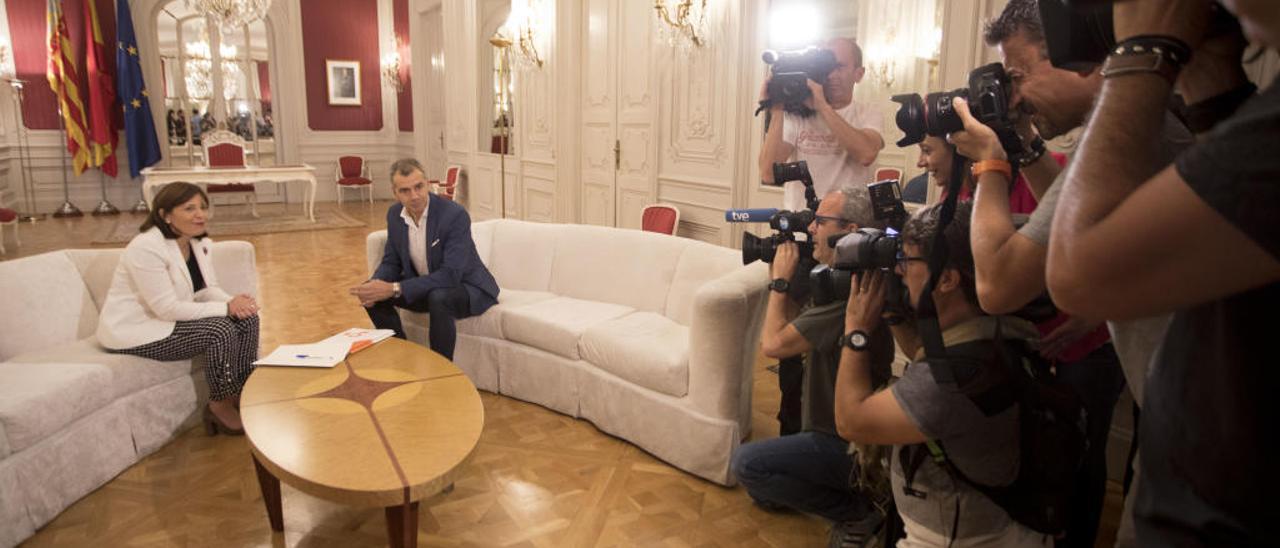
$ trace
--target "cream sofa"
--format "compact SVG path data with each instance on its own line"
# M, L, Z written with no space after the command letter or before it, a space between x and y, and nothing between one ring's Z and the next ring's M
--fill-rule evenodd
M688 239L640 231L581 225L546 224L494 219L472 225L477 251L501 287L499 303L482 315L459 321L455 361L479 388L524 400L594 423L600 430L627 440L675 466L712 481L730 486L729 456L750 430L752 368L766 303L767 269L763 264L742 265L739 251ZM409 339L427 343L427 315L400 311ZM367 252L371 273L380 260L385 246L385 230L368 235Z
M122 249L58 251L0 263L0 546L12 546L25 539L75 501L98 488L144 456L156 451L181 431L198 422L200 404L208 398L201 363L187 361L161 362L103 351L93 336L103 302ZM254 247L246 242L215 242L215 266L221 286L230 293L258 294Z

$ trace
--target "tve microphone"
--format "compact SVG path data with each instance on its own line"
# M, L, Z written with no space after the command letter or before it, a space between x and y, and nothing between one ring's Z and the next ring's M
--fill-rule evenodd
M739 223L767 223L779 210L775 208L757 208L753 209L729 209L725 210L725 221Z

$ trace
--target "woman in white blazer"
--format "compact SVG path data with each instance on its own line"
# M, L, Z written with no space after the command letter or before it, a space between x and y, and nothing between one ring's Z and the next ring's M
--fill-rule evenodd
M250 295L231 296L218 287L205 226L208 220L208 197L200 187L182 182L165 185L155 197L147 219L125 249L115 273L99 318L97 340L109 351L165 361L187 359L202 354L206 355L205 373L211 400L203 412L207 433L243 434L243 429L238 410L239 394L257 359L259 334L258 305Z

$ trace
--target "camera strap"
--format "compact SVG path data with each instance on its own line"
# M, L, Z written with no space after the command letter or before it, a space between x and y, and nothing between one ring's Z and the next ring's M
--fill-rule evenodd
M947 195L942 205L933 241L932 250L928 259L929 278L922 291L917 309L917 329L927 358L938 358L945 355L945 349L938 319L936 306L932 295L942 272L949 259L950 252L945 235L945 230L953 220L959 195L964 179L964 157L954 153L951 175L947 190Z

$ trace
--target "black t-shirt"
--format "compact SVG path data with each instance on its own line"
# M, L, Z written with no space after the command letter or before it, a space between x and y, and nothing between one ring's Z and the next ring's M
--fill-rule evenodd
M1140 546L1272 546L1280 536L1280 442L1280 376L1274 326L1280 310L1280 284L1274 284L1177 312L1149 373L1141 422L1142 478L1136 512ZM1210 136L1177 159L1176 170L1198 196L1258 244L1280 258L1280 126L1280 85L1274 85L1242 107L1232 119L1222 123Z

